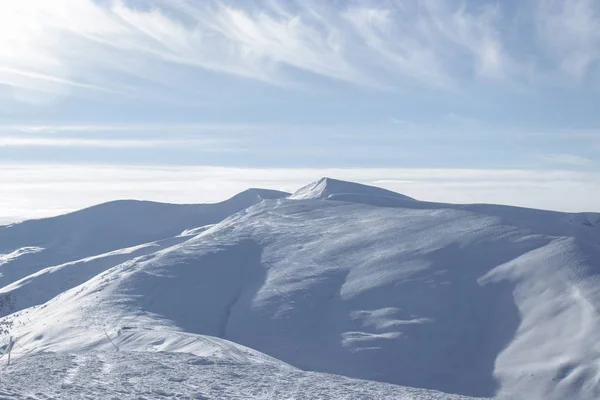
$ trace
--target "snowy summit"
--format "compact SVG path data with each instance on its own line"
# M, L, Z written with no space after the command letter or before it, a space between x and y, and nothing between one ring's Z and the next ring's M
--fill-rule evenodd
M600 398L600 291L597 278L600 261L600 214L590 213L573 214L486 204L461 205L425 202L376 187L324 178L292 193L252 189L219 204L178 205L132 201L111 202L57 217L0 226L0 310L5 342L0 397L8 399L78 399L82 398L159 399L343 399L455 400L479 398L543 400L594 400Z

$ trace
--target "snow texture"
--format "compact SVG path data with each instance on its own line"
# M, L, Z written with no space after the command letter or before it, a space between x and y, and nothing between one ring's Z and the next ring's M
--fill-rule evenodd
M106 352L73 355L63 354L43 353L21 360L5 373L0 381L0 399L15 399L43 400L52 399L132 399L141 400L160 399L231 400L254 399L277 400L284 399L307 400L469 400L469 398L430 391L400 387L383 383L357 380L333 375L305 372L277 363L256 364L244 361L166 352Z
M39 392L60 398L100 395L83 384L74 385L78 372L63 365L96 365L105 357L121 373L108 376L92 366L89 375L115 391L124 372L146 369L153 378L133 385L121 397L160 398L153 390L165 390L165 397L194 398L191 387L206 398L342 398L457 399L459 395L503 399L600 399L600 285L598 279L600 256L600 214L593 213L572 214L493 205L458 205L423 202L381 189L324 178L292 194L251 190L218 205L180 206L132 202L109 203L68 215L0 228L0 283L0 309L17 342L14 351L15 365L4 370L10 378L30 375L40 386ZM66 393L28 366L44 360L68 372ZM184 366L192 357L204 357L211 363L200 379ZM146 366L161 363L194 384L160 383L170 374ZM7 382L6 398L25 396L26 380ZM240 375L240 379L223 379L230 371Z

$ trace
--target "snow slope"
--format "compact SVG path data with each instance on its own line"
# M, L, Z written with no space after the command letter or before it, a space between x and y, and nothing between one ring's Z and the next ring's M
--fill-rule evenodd
M412 198L384 189L376 187L368 186L351 182L342 181L330 178L321 178L321 179L306 186L300 189L287 198L297 200L320 199L337 199L346 196L353 196L360 197L367 196L374 200L382 198L400 200L413 200Z
M470 400L465 397L409 388L375 382L363 381L332 375L304 372L281 363L256 363L246 360L233 360L220 356L197 356L189 354L162 352L157 353L141 352L105 352L82 354L60 354L44 353L19 360L5 374L0 382L0 398L8 400L16 399L45 400L50 398L65 399L126 399L147 400L151 399L242 400L252 399L275 400L287 399L304 400Z
M570 214L492 205L455 205L422 202L375 188L323 178L287 198L264 200L206 229L192 230L153 252L143 245L143 254L134 250L117 252L122 263L111 268L85 266L88 261L76 262L41 271L2 289L2 302L17 313L4 318L12 322L19 357L43 351L84 354L94 351L166 351L205 355L208 339L246 346L297 368L450 393L504 399L600 399L600 320L597 312L600 301L598 274L600 259L600 230L598 213ZM81 284L64 291L56 286L74 273ZM59 293L42 305L26 308ZM273 359L261 354L250 361ZM45 287L45 295L36 294Z
M42 304L63 292L83 283L104 271L125 261L164 249L189 239L191 232L201 231L201 228L194 230L187 230L175 237L118 250L69 262L55 266L48 267L0 288L0 316L4 316L26 308Z
M231 215L263 200L287 196L287 193L260 189L249 189L221 203L214 204L180 205L128 200L109 202L57 217L28 221L0 227L0 285L4 286L47 267L145 243L172 237L185 230L219 222Z

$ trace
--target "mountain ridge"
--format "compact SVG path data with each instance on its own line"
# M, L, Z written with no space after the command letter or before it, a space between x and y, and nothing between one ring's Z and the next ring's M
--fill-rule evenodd
M22 354L45 352L86 354L91 351L160 351L202 353L208 336L235 343L301 369L469 396L503 399L559 400L564 399L593 400L600 394L596 381L600 376L600 348L599 290L600 230L583 222L594 219L595 213L575 214L490 205L458 205L422 202L402 195L392 197L376 188L360 185L322 179L291 195L261 200L215 224L136 247L42 269L0 289L0 302L12 312L1 321L11 321ZM70 286L64 280L78 276Z

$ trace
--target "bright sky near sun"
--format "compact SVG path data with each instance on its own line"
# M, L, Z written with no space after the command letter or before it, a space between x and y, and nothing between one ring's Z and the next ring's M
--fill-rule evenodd
M123 197L180 202L218 201L250 186L292 190L324 175L383 186L420 199L451 202L492 202L573 211L599 211L600 185L600 2L596 0L381 0L250 0L0 0L0 223L62 212L104 201Z

